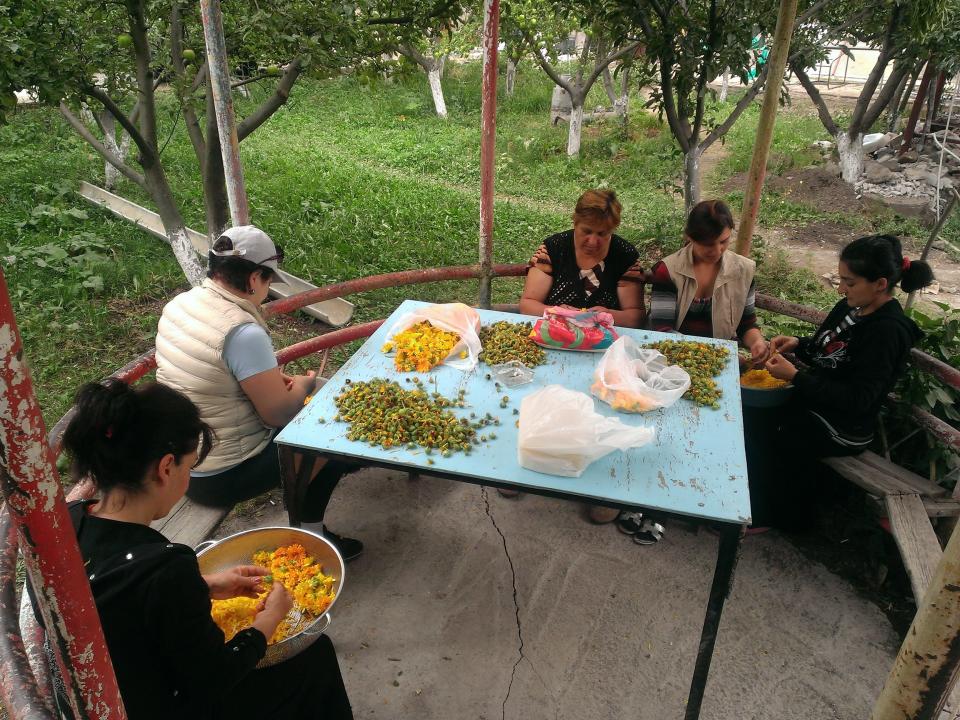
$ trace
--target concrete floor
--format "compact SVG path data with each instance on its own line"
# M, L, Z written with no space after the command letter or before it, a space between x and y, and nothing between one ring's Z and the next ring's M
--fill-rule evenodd
M718 538L675 521L661 543L652 547L637 546L612 525L590 526L580 504L527 495L512 501L475 486L426 477L410 481L405 474L371 469L346 477L337 490L326 518L333 529L363 539L366 553L348 565L343 594L334 609L331 631L357 718L413 718L426 720L567 719L669 720L682 717L716 555ZM746 539L732 594L726 604L701 718L811 720L867 718L900 644L884 615L846 582L801 556L788 541L773 532ZM256 518L232 516L218 535L257 525L285 524L285 512L270 506Z

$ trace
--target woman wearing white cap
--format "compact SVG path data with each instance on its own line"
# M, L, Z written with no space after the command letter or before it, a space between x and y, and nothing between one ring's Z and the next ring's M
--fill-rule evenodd
M217 439L203 462L192 471L187 497L204 505L229 506L280 486L280 472L277 450L272 441L275 430L292 420L316 385L316 374L289 376L278 367L268 329L259 311L284 254L264 231L249 225L227 229L215 242L209 254L208 276L202 284L174 298L163 309L156 340L157 380L186 394L200 409L202 418L213 430ZM305 524L320 522L338 479L354 466L328 460L308 487L303 514ZM321 528L348 561L361 553L362 542L341 536Z

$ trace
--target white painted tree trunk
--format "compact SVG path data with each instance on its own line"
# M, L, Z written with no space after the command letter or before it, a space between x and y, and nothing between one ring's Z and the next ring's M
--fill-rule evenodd
M720 92L718 98L720 102L725 102L727 98L728 92L730 73L729 68L725 68L722 75Z
M836 135L836 140L842 177L845 182L853 184L857 181L864 171L863 142L863 134L861 133L852 138L844 130Z
M700 201L700 163L701 149L697 145L684 155L684 199L685 211L689 212L692 207Z
M440 80L441 68L435 65L434 68L428 71L428 78L433 99L437 115L442 118L447 118L447 112Z
M205 277L206 271L201 263L184 227L181 226L166 230L166 235L176 258L191 286L198 286Z
M575 157L579 155L584 111L582 101L578 104L575 102L572 107L570 115L567 153L568 157Z
M506 77L506 92L508 96L513 96L514 92L517 70L517 63L511 58L507 60Z

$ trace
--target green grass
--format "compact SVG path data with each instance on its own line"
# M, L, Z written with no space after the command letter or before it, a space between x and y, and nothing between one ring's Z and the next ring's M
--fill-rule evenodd
M425 77L417 73L387 83L353 78L300 81L287 105L242 144L242 157L253 219L286 248L288 270L319 284L390 271L476 262L479 207L480 78L477 64L451 67L444 81L449 119L435 117ZM0 252L48 423L59 418L80 382L103 376L151 346L160 307L184 282L166 245L88 205L72 193L82 178L102 183L102 164L53 110L39 109L18 113L0 134ZM495 262L523 262L546 235L569 227L573 203L583 190L601 185L616 189L624 204L623 235L637 244L647 262L678 246L683 208L675 192L681 161L668 131L632 97L629 125L612 118L585 126L580 159L566 159L567 126L548 124L552 84L536 67L522 65L514 97L506 97L500 85L496 155ZM160 93L160 137L167 139L162 158L188 225L203 230L204 216L196 160L170 94ZM462 282L383 290L355 296L357 322L385 316L405 297L440 300L475 298L476 282ZM784 110L772 148L784 167L807 163L809 143L824 135L815 117ZM757 112L752 108L733 130L718 175L724 177L748 166ZM761 221L770 223L817 219L816 211L765 202ZM495 302L514 301L519 294L519 280L496 281ZM802 302L815 279L800 272L790 291ZM244 115L268 90L252 86L252 98L236 100L239 113ZM117 192L150 206L149 198L125 180ZM588 98L587 109L607 103L599 84ZM761 275L761 282L780 288L776 273ZM284 327L282 341L296 340L299 330Z

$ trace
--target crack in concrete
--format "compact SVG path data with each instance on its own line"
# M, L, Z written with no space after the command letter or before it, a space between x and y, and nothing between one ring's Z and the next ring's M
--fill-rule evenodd
M505 720L505 708L511 693L518 665L525 659L524 650L524 642L519 614L519 606L517 598L517 591L516 574L513 562L508 550L505 536L491 513L488 492L486 487L481 487L481 493L484 501L486 514L490 519L494 528L500 536L511 573L513 598L519 646L518 650L519 656L512 669L510 681L502 705L502 720Z

